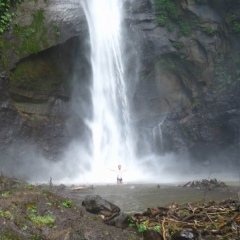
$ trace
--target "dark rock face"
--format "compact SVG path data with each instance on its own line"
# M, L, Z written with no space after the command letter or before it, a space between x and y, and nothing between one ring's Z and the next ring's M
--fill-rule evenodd
M76 138L80 139L84 136L89 135L87 126L83 123L83 118L88 115L77 116L73 113L70 98L73 93L71 89L75 81L81 81L81 89L77 89L78 94L82 96L81 100L91 107L90 93L85 86L89 87L91 76L91 68L86 58L89 47L86 42L88 38L88 29L84 13L80 5L69 1L40 1L34 2L24 1L18 8L18 18L19 23L18 30L19 34L16 36L14 27L4 34L4 40L15 47L0 50L8 61L7 68L3 71L2 61L0 61L0 89L1 93L0 100L0 122L1 126L0 131L0 143L2 155L1 161L14 161L16 155L24 160L24 156L18 155L18 153L27 151L26 148L37 149L38 154L42 154L49 159L58 159L64 149L72 139ZM33 31L26 45L25 31L33 29L36 24L39 27ZM71 123L69 127L66 123ZM90 115L91 111L87 114Z
M84 92L84 100L91 105L90 99L90 94L84 87L85 76L90 68L85 58L84 47L84 41L77 38L72 38L64 44L51 48L33 56L28 57L19 62L11 72L11 79L2 73L0 85L1 97L0 119L1 123L0 135L1 149L8 156L8 148L14 146L15 151L17 144L20 149L22 145L27 144L38 147L38 152L51 159L56 159L61 155L63 148L67 146L71 139L78 138L87 134L87 128L79 116L74 116L69 102L71 94L71 85L75 76L73 76L73 69L77 67L76 75L81 75L83 78L81 86L83 88L78 90L78 93ZM66 124L67 121L72 122L70 129ZM75 81L81 81L80 77ZM77 57L82 55L82 58Z
M134 120L138 135L137 146L140 154L175 152L189 152L192 159L203 162L214 159L218 162L228 162L237 163L237 155L239 143L239 122L240 116L239 93L239 75L235 73L239 70L239 56L239 34L233 32L232 23L229 17L230 12L238 16L239 5L230 0L231 4L226 2L221 4L197 4L194 0L182 1L173 1L177 9L178 15L178 21L170 17L167 22L173 26L172 30L168 29L167 24L163 25L158 24L156 20L162 11L155 10L153 1L144 1L133 2L126 18L133 32L140 59L139 80L133 91ZM188 33L185 29L190 28ZM208 32L213 29L213 33Z

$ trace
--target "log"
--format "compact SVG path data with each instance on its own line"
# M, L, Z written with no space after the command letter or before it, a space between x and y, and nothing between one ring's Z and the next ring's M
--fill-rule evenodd
M88 188L84 186L80 187L71 188L71 190L83 190Z

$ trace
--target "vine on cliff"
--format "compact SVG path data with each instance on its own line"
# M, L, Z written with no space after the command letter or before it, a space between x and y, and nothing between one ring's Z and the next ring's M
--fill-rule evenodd
M163 14L173 19L177 19L177 8L175 4L172 0L155 0L155 6L156 10L159 10L163 12Z
M234 13L232 16L231 14L231 19L232 29L234 33L240 33L240 21L236 15Z
M24 0L2 0L0 3L0 34L3 34L8 28L9 30L10 25L12 21L16 15L16 13L15 12L11 12L11 7L14 6L15 6L23 1Z
M159 12L157 17L156 20L157 23L162 26L166 26L170 32L173 31L174 27L173 24L168 20L171 19L176 20L178 17L177 7L175 3L171 0L155 0L155 9Z
M46 34L47 32L47 28L44 23L45 18L45 14L44 9L39 9L31 14L33 19L31 24L27 26L17 26L19 25L14 26L13 31L16 39L18 39L19 44L15 48L16 53L20 56L25 56L32 53L37 53L41 51L43 49L48 47L48 39Z

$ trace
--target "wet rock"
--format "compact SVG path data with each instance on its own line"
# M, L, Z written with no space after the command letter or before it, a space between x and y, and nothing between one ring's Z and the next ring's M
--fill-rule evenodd
M117 206L108 201L101 198L101 196L97 195L87 195L82 203L83 206L85 206L86 210L91 213L96 214L100 213L102 211L109 211L113 213L115 213L120 212L120 208Z
M221 19L218 13L209 5L199 4L194 1L189 0L187 1L183 1L181 4L183 8L193 13L200 18L204 19L208 19L212 21L213 22L221 23Z
M175 233L172 237L171 240L193 240L197 239L198 235L197 232L192 229L184 229L180 231Z
M164 239L161 233L158 232L153 230L148 230L144 232L143 235L143 240L162 240Z
M144 13L150 10L151 10L152 7L151 2L150 0L144 0L132 1L130 2L129 0L125 2L125 9L128 10L129 10L134 13Z
M227 185L223 182L216 180L218 179L212 179L208 180L206 179L202 179L204 180L197 181L193 181L187 182L187 183L183 185L183 187L187 187L200 188L205 188L209 190L211 190L215 188L220 188L227 187Z
M62 184L60 184L57 188L58 191L62 191L66 190L67 186L66 188L66 185Z
M109 218L104 219L104 223L106 223L108 225L114 226L118 228L126 228L128 227L128 223L129 215L123 212L122 212L115 214Z

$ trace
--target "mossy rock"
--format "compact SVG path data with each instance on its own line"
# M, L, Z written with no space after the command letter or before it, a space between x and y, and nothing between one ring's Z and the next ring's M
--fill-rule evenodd
M37 56L37 55L24 60L20 62L15 69L11 72L10 77L10 86L14 86L25 89L34 91L41 92L49 93L55 90L67 79L65 71L54 56L46 57L48 56Z
M37 9L32 15L32 23L28 26L24 26L22 27L18 25L14 26L13 30L14 32L15 38L17 39L20 44L16 45L15 48L16 53L21 57L34 53L37 53L44 49L45 49L50 46L49 45L47 34L48 30L44 23L45 19L44 10L42 9Z
M15 230L9 227L10 228L5 229L1 231L0 232L0 240L24 240L25 238L21 236L17 233L16 232Z

